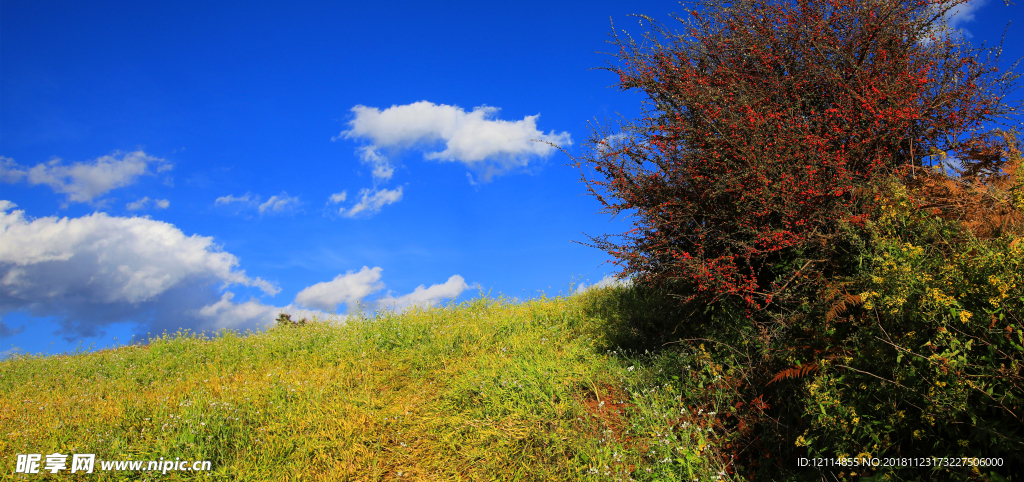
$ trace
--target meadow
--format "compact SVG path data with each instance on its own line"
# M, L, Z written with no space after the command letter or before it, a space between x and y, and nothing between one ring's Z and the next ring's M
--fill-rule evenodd
M184 332L153 338L148 344L58 356L20 356L0 362L0 480L600 480L723 480L731 478L718 446L727 409L706 390L722 376L702 351L690 352L634 328L646 317L672 318L652 312L642 294L625 287L590 289L580 294L522 301L485 297L449 306L365 315L345 321L313 320L304 324L281 323L267 331L241 334L227 331L211 337ZM95 454L98 460L163 460L211 461L210 471L188 472L103 471L97 461L92 474L72 473L67 469L55 473L15 474L17 454Z

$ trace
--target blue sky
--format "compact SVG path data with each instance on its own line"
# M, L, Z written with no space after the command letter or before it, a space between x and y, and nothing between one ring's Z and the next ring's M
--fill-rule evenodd
M347 312L358 303L370 308L411 306L500 294L521 298L568 291L572 282L594 283L615 272L605 253L577 244L589 235L625 231L629 220L611 220L585 192L565 154L530 139L545 139L579 155L588 120L638 116L642 96L610 88L617 78L596 68L608 61L610 21L637 36L642 33L633 12L663 20L684 8L673 2L444 2L308 2L299 7L290 2L68 2L0 1L0 209L5 230L0 236L0 353L62 353L78 346L98 348L165 331L257 328L279 313ZM1024 19L1021 8L991 1L972 4L956 18L974 42L997 41L1009 19ZM1023 56L1024 37L1011 29L1005 43L1007 60Z

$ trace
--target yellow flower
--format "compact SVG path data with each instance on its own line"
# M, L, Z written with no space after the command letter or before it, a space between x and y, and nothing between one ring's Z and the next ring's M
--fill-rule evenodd
M972 315L973 314L968 311L964 310L959 312L959 317L961 322L963 323L967 323L969 319L970 319Z

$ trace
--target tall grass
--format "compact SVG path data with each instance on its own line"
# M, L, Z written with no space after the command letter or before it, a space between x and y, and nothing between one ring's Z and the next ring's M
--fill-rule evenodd
M153 339L146 345L65 356L22 356L0 362L0 478L10 480L439 480L713 480L725 475L713 448L716 437L716 403L687 376L688 358L629 328L631 317L643 316L644 304L628 289L608 287L569 297L545 298L524 302L486 298L451 306L351 319L344 324L321 321L242 335L228 332L209 338L184 332ZM100 460L211 460L210 472L170 472L165 475L97 470L92 474L13 474L17 453L95 453Z

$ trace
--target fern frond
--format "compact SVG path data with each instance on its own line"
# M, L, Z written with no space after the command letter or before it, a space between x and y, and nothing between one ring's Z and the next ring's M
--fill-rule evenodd
M801 378L808 375L813 372L817 371L819 367L817 364L804 364L801 366L796 366L783 370L774 376L766 385L770 385L772 383L786 379L793 378Z
M821 294L821 298L829 307L826 313L825 319L826 323L830 323L845 312L849 307L858 305L864 303L860 296L851 294L847 291L847 287L853 282L835 282L826 287Z
M839 316L843 314L850 307L864 303L862 299L859 295L853 295L845 292L844 295L837 300L829 309L826 313L825 319L826 323L830 323Z

